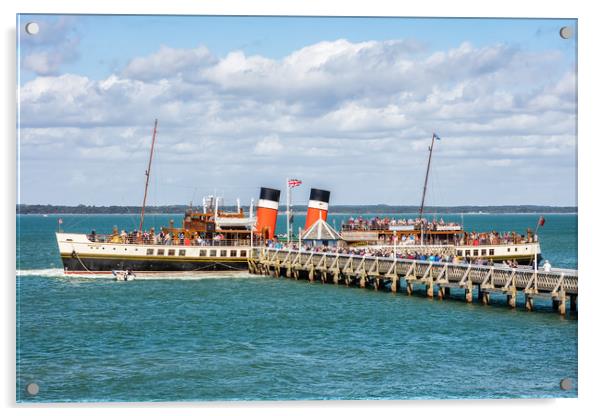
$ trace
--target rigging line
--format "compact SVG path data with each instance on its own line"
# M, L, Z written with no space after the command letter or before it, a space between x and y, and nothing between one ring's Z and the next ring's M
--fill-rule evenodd
M145 186L144 196L142 206L140 219L140 223L138 229L141 234L143 228L144 220L145 209L151 170L152 165L153 153L155 145L156 137L157 133L158 119L155 119L151 146L149 159L148 166L145 172L146 179Z
M68 225L71 230L73 231L81 225L83 224L83 223L86 219L86 215L76 216L71 216L74 214L57 214L63 221L63 223L61 228L63 229ZM66 219L71 221L68 223L70 224L66 224ZM67 215L68 217L64 216Z
M216 262L216 264L218 264L222 266L224 266L233 270L238 270L240 269L236 269L236 268L224 263L220 263Z
M161 155L160 151L161 147L158 143L155 148L155 158L154 169L155 175L151 178L152 188L152 192L151 196L155 206L159 205L159 178L161 178L162 172ZM157 223L157 215L153 215L153 225L157 231L158 228Z
M136 221L133 217L134 213L132 213L129 207L126 203L123 194L121 197L121 202L125 208L130 221L132 224L132 228L135 229L136 227ZM146 142L146 138L144 136L140 136L137 142L137 144L131 153L131 154L135 155L139 153L142 147Z
M94 273L88 269L80 258L75 249L73 249L72 254L75 255L75 256L79 262L86 271L90 273Z
M210 268L214 267L217 264L228 267L232 267L221 263L217 263L217 261L215 264L211 264L201 267L196 268L191 272L199 271L203 271ZM186 273L185 271L184 273Z
M434 219L436 219L438 212L438 206L441 202L441 186L439 174L438 166L434 166L430 169L432 169L432 184L430 192L430 198L431 202L430 205L432 209L432 214Z

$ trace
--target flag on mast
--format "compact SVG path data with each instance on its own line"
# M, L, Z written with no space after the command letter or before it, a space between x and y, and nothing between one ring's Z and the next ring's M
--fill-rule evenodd
M441 140L441 138L435 133L433 133L435 139L437 140Z
M538 223L539 226L544 226L545 222L545 218L542 216L540 216Z
M289 180L288 181L288 186L291 188L293 188L301 185L302 183L302 181L297 179L291 179Z

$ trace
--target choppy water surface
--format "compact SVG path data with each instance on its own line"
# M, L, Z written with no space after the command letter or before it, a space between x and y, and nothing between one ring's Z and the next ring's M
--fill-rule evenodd
M560 378L570 377L577 382L577 320L573 317L563 318L552 312L529 313L498 306L468 305L460 301L440 301L381 292L240 274L218 278L183 276L176 280L137 280L133 282L115 282L105 278L63 277L54 235L57 217L21 216L18 220L17 268L17 399L21 401L114 401L371 399L541 397L576 397L576 389L566 392L559 389ZM541 234L543 255L558 267L576 267L576 215L547 215ZM494 224L497 231L532 227L539 217L523 215L464 215L465 228L483 230ZM113 225L135 229L134 216L63 216L64 226L71 231L109 231ZM38 396L27 396L24 387L32 381L41 386ZM149 225L166 225L172 216L152 216ZM349 216L331 216L338 223Z

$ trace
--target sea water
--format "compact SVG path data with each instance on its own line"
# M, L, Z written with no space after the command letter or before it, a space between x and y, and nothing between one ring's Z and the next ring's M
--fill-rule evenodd
M99 277L63 276L55 236L59 216L17 216L17 400L27 402L297 400L504 398L577 397L577 314L562 317L552 311L548 301L536 301L539 312L530 313L521 308L508 309L502 299L493 298L493 305L466 304L458 298L446 301L330 285L247 275L213 275L121 282ZM577 268L577 215L546 215L545 225L538 232L544 257L555 267ZM462 221L466 230L523 231L536 225L539 215L443 215L444 220ZM113 226L128 230L136 229L138 217L131 215L64 215L62 227L65 231L109 233ZM158 228L180 218L172 215L147 215L145 225ZM558 387L562 378L571 378L574 388L565 392ZM338 226L351 215L330 215L329 222ZM29 382L39 385L39 393L32 396L25 391ZM305 217L296 216L295 227L302 226ZM285 218L279 218L279 232L284 232Z

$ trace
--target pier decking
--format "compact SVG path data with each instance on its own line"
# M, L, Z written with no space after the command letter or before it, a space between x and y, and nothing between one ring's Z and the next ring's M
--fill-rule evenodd
M449 297L452 288L464 290L464 297L467 302L473 302L473 289L476 289L478 299L484 304L490 303L490 294L496 292L506 295L507 305L513 308L517 307L517 294L524 295L524 305L527 310L534 310L534 297L551 299L553 309L564 315L570 299L570 311L577 311L578 275L576 270L539 271L498 266L484 266L379 257L266 248L261 247L253 249L249 262L249 271L253 273L328 283L398 292L403 282L407 295L412 295L417 284L425 287L427 297L443 299Z

